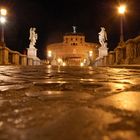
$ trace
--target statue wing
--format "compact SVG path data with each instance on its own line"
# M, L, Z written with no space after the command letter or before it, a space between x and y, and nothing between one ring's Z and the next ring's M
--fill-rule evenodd
M30 32L29 30L30 35L29 39L33 38L32 37L32 28L30 28Z

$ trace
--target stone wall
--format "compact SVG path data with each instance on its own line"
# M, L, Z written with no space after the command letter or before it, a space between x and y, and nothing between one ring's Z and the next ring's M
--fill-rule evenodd
M38 58L32 59L34 58L28 58L27 55L24 55L16 51L13 51L6 47L6 45L2 43L0 43L0 65L20 65L24 66L29 65L40 65L41 63L40 59Z

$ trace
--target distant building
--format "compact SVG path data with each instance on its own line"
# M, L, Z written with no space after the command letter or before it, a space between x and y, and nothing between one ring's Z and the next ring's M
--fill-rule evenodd
M77 66L82 65L80 66L87 65L92 65L98 56L98 49L100 46L99 44L95 43L89 43L85 41L85 37L84 35L79 33L73 32L74 33L69 33L65 34L63 38L63 42L61 43L54 43L47 46L47 58L50 64L55 65L68 65Z

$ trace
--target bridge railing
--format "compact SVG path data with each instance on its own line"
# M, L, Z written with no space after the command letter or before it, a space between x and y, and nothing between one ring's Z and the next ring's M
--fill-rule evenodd
M0 44L0 65L20 65L24 66L29 65L41 65L41 61L40 59L36 57L37 58L30 58L26 55L22 54L17 51L10 50L5 44Z

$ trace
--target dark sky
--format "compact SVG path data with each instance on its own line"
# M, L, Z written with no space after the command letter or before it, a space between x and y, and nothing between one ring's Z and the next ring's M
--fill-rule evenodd
M117 6L121 0L0 0L0 6L4 6L8 9L8 13L7 22L5 28L5 38L7 46L12 50L16 50L22 52L28 48L29 44L29 31L30 27L36 27L39 38L36 45L39 51L40 58L45 58L45 49L47 44L54 42L58 42L62 41L63 35L67 32L72 32L72 26L75 25L77 26L77 31L84 33L86 37L86 41L93 42L98 42L98 32L100 31L100 27L103 26L105 27L108 35L108 46L111 51L117 46L119 40L120 30L120 18L117 12ZM127 4L127 12L125 16L124 24L125 40L135 37L140 34L140 0L124 0Z

